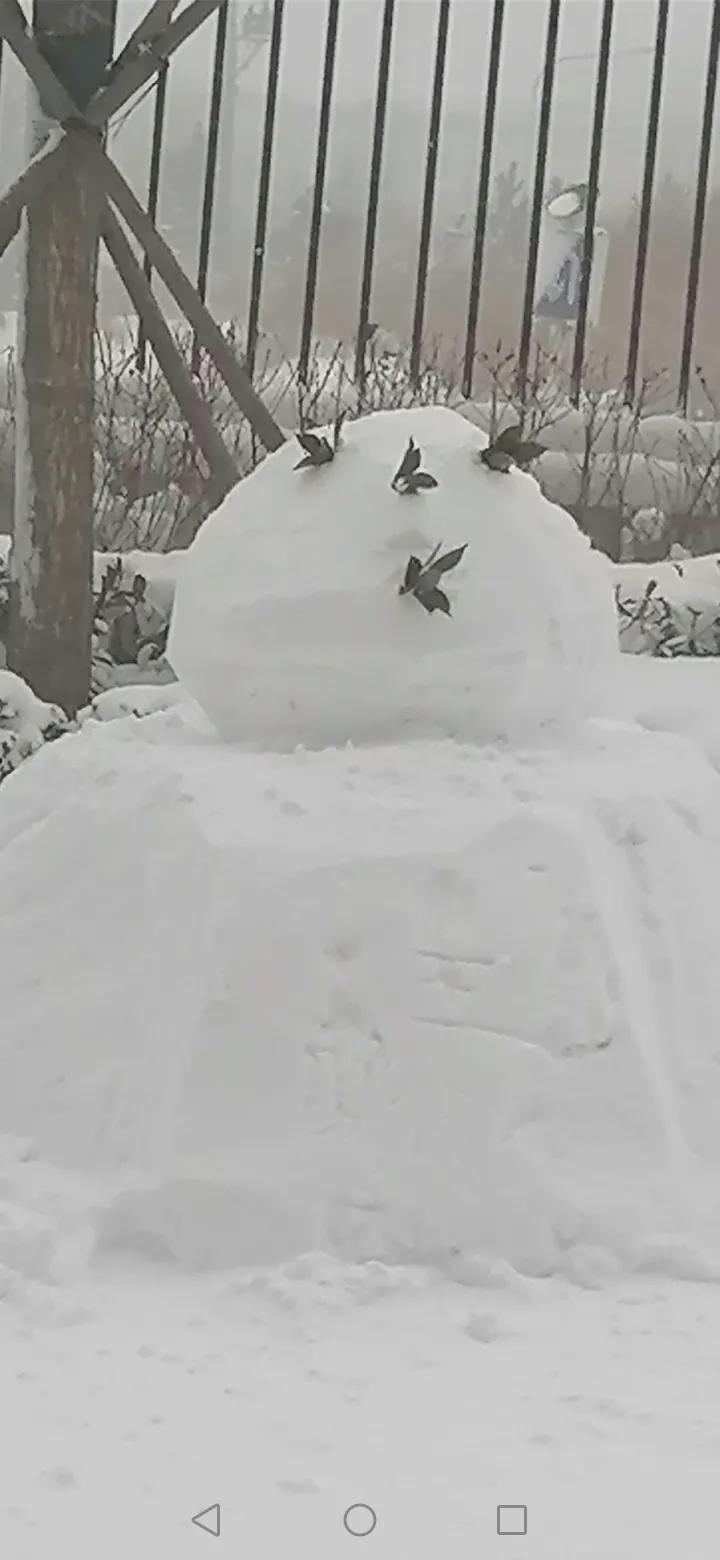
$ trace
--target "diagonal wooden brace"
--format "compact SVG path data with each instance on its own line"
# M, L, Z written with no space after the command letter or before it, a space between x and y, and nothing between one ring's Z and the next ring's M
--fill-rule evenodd
M214 363L241 413L246 417L257 436L268 451L278 450L285 442L285 435L255 390L245 369L239 362L215 321L169 247L141 206L129 185L115 165L98 146L93 153L102 164L102 174L107 192L147 255L153 267L194 329L197 339Z
M18 232L23 209L29 201L39 195L58 173L70 154L67 138L56 133L55 137L49 139L38 155L0 198L0 259Z
M96 94L85 113L81 116L76 105L38 48L33 36L28 32L26 21L18 0L0 0L0 32L36 87L43 111L61 124L74 123L81 119L98 130L102 129L112 115L120 109L133 94L155 75L162 64L219 6L222 0L191 0L179 17L169 24L163 36L155 41L140 56L129 59L121 72Z
M143 322L145 334L168 384L182 412L209 467L217 502L239 481L239 473L187 368L159 308L149 285L115 214L106 203L101 230L105 245L130 298Z
M114 73L110 82L97 93L84 114L88 123L98 128L103 127L113 114L122 108L130 97L151 79L181 44L195 32L201 24L219 8L222 0L191 0L190 4L151 43L145 40L140 54L132 57Z
M61 124L80 117L78 108L38 48L34 38L28 33L24 15L17 0L0 0L0 36L4 38L35 86L43 112L51 119L55 119Z
M44 111L74 133L87 136L103 187L144 249L150 261L194 329L199 342L214 362L241 412L247 418L260 441L270 451L280 448L285 441L282 431L256 392L247 373L237 360L218 327L169 247L144 211L124 177L102 147L96 127L90 128L27 32L22 11L17 0L0 0L0 35L4 37L35 85Z
M138 57L147 45L155 43L171 22L181 0L153 0L151 7L130 36L119 54L108 69L106 84L120 73L130 61Z

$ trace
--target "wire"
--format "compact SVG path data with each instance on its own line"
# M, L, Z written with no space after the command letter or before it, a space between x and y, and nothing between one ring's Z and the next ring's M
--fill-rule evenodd
M155 89L157 77L154 76L130 102L118 116L110 121L109 129L110 135L117 135L134 112L140 105Z

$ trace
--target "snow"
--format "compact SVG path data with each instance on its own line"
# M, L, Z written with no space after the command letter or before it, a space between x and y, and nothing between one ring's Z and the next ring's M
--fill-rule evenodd
M562 748L480 748L440 742L286 755L228 750L182 705L141 721L89 722L4 784L0 814L0 926L5 959L4 1002L16 1018L0 1047L0 1127L30 1140L34 1156L90 1178L99 1245L159 1254L190 1269L285 1260L317 1246L349 1260L428 1263L451 1273L456 1253L487 1252L532 1275L560 1272L586 1247L606 1250L624 1270L642 1270L653 1242L685 1242L692 1269L715 1262L718 1072L713 1015L720 999L716 881L720 838L719 773L693 742L622 720L592 722ZM51 948L37 983L37 946Z
M168 1281L160 1272L141 1276L122 1270L83 1291L84 1319L29 1318L29 1305L10 1300L4 1331L11 1356L3 1387L4 1540L12 1560L101 1555L104 1560L187 1560L213 1552L212 1540L190 1524L192 1516L216 1501L222 1506L219 1554L297 1555L298 1560L334 1560L351 1546L341 1521L351 1503L371 1503L378 1519L367 1548L380 1560L411 1554L426 1560L446 1551L458 1560L496 1551L519 1560L527 1553L541 1560L630 1560L712 1555L719 1446L717 1293L701 1285L664 1286L652 1278L598 1291L569 1285L491 1283L483 1293L421 1275L339 1266L318 1258L246 1279ZM528 1504L528 1539L497 1543L496 1508L499 1503ZM497 1338L478 1342L467 1329L480 1307L495 1318Z
M98 592L108 566L115 564L120 555L123 563L123 579L129 582L138 574L142 574L148 582L148 599L160 610L170 614L177 579L187 554L182 551L171 551L167 553L150 553L136 548L120 553L95 552L93 570L94 589ZM11 555L11 538L0 533L0 565L6 565Z
M593 558L526 476L493 479L471 460L477 438L444 417L413 433L441 487L412 501L386 491L408 436L408 420L350 437L330 470L289 476L292 452L267 462L267 492L253 477L246 512L224 510L216 542L192 551L179 573L176 634L199 686L116 690L97 699L78 731L44 747L0 786L0 1348L3 1354L0 1540L11 1559L183 1560L208 1542L191 1517L219 1501L227 1552L335 1560L349 1541L342 1514L362 1502L378 1513L368 1554L471 1559L496 1547L498 1504L528 1505L528 1539L505 1538L507 1559L664 1560L711 1554L720 1423L718 1388L720 1005L720 660L660 662L616 653L610 567ZM451 621L398 598L381 515L417 530L426 549L483 527L485 581L467 565L448 579ZM497 647L515 647L505 687L523 691L532 646L542 663L520 735L468 741L467 706L451 705L458 730L443 728L438 693L471 676L497 715ZM441 669L422 684L435 728L391 726L392 690L368 681L368 641L404 677L411 647L457 631L459 651L431 650ZM299 746L292 709L281 722L282 675L298 690L304 664L321 684L313 709L333 726L330 746L308 720ZM369 608L358 633L356 575L410 626L399 648ZM346 727L325 695L333 621L350 692ZM252 714L240 744L218 735L208 716ZM41 722L29 692L5 681L15 720ZM556 612L561 711L543 635ZM464 604L482 591L489 615L473 641ZM261 671L261 647L274 672L253 706L246 690ZM229 636L226 659L213 615L211 585ZM193 637L192 600L209 627ZM341 473L356 464L360 497Z
M588 505L628 510L660 504L669 511L683 512L693 491L691 476L684 467L668 459L661 460L649 454L619 452L594 454L587 470L581 454L572 455L561 450L549 449L537 462L536 473L546 495L557 503L575 505L581 502Z
M612 566L613 580L620 588L623 599L638 600L642 598L650 582L654 580L659 594L673 604L688 606L717 613L720 605L720 555L712 554L699 557L683 558L681 562L662 560L651 563L628 563Z
M552 721L567 723L593 709L605 671L617 652L617 629L607 571L567 514L545 501L532 477L515 470L509 476L488 471L476 457L488 441L455 412L435 407L371 415L348 426L336 460L319 470L297 472L300 446L286 445L240 485L199 531L179 576L167 654L177 674L225 738L273 748L303 743L310 747L444 735L476 741L527 734ZM438 544L447 549L468 545L460 566L446 577L453 617L426 613L412 596L397 597L410 555L426 560ZM421 448L424 469L437 478L438 489L409 498L392 491L391 482L411 437Z
M130 716L145 717L187 702L187 696L177 683L169 685L145 684L128 684L109 689L95 696L86 710L80 713L79 720L82 725L87 718L104 721L123 719Z

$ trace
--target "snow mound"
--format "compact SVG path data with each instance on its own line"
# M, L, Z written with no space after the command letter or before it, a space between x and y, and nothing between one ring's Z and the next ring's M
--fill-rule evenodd
M436 407L373 414L347 426L336 459L319 469L295 471L303 450L289 443L244 481L200 530L178 579L167 656L181 680L225 738L273 748L313 747L446 735L472 741L518 736L555 721L570 722L597 706L600 685L617 650L617 628L608 571L567 514L545 500L531 475L490 472L477 457L487 438L454 411ZM468 544L461 564L444 578L453 616L426 612L413 595L398 595L410 555L425 561L437 546L452 549ZM422 451L422 468L437 479L438 488L409 497L390 488L411 437Z
M717 1238L718 1108L720 780L700 751L684 739L622 723L591 723L566 750L513 750L442 743L287 755L227 751L172 711L141 723L89 722L14 776L0 797L0 937L5 1021L0 1029L0 1129L29 1140L32 1156L87 1179L98 1244L202 1268L277 1262L315 1249L349 1260L418 1261L454 1271L483 1252L528 1273L585 1270L588 1253L606 1251L625 1266L700 1269Z
M80 725L89 719L109 721L131 717L142 718L159 713L178 705L183 705L188 701L185 693L175 682L169 685L143 684L131 684L109 689L95 696L88 707L78 717Z

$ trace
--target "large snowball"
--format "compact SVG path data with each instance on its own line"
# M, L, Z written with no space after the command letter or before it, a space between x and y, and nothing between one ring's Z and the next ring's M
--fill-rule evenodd
M293 440L246 479L199 532L179 579L167 654L178 676L225 738L275 747L338 745L426 735L481 740L524 735L549 722L574 718L595 709L608 666L619 652L609 572L565 512L546 501L530 475L491 473L477 458L485 437L455 413L437 407L374 414L348 426L333 464L303 472L294 469L303 452ZM411 553L425 560L438 543L446 550L469 544L463 562L445 579L453 616L426 612L415 598L397 594ZM422 451L422 466L438 479L437 489L403 497L390 486L411 436Z

